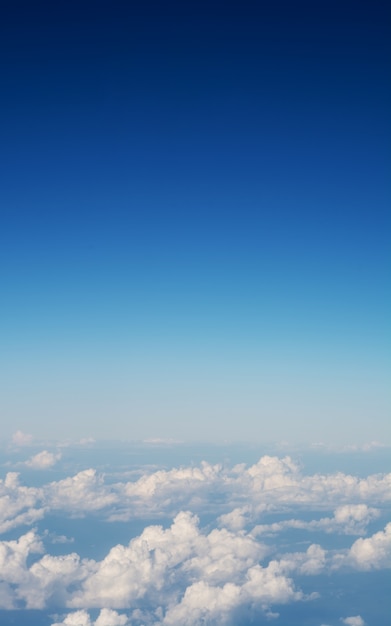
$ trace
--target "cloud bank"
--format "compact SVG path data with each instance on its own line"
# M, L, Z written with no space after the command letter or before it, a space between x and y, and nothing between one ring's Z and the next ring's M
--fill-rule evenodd
M44 523L46 516L57 514L63 517L100 519L109 528L114 522L146 518L157 520L128 542L112 545L101 559L87 558L77 552L67 552L67 536L56 544L63 546L64 554L54 556L46 546L50 531L29 530L16 539L0 540L0 609L46 609L62 607L69 614L60 616L52 625L105 626L145 625L186 626L233 624L241 616L262 615L271 618L276 607L286 604L313 600L318 597L316 576L338 572L368 572L391 567L391 523L368 534L368 529L383 515L391 500L391 474L376 474L363 478L341 473L305 475L293 459L265 456L251 466L241 464L230 467L203 462L197 467L182 467L145 473L135 480L116 481L90 468L38 487L23 486L17 473L10 471L0 485L0 530L3 534L20 526ZM328 550L317 541L292 551L275 541L275 536L294 530L316 533L318 537L334 534L351 536L348 547ZM341 620L351 626L361 626L365 623L359 615ZM304 592L299 582L302 576L312 580L312 590ZM46 450L32 458L48 459ZM92 619L90 609L99 609L99 615ZM284 519L272 521L277 514Z

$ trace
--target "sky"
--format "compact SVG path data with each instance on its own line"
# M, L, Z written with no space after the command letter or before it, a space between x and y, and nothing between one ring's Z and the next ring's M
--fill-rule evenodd
M11 3L2 10L0 45L2 58L1 99L0 360L2 436L8 437L18 429L38 437L163 438L182 440L269 440L391 443L390 413L390 67L389 8L385 2L169 2L165 3L83 2L73 3Z

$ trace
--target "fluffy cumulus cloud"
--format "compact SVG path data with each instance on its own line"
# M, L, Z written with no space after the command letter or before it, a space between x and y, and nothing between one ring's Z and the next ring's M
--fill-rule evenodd
M89 613L84 610L80 610L70 613L60 622L55 622L50 626L126 626L129 624L128 619L125 615L121 615L115 611L105 608L101 610L99 615L95 621L91 619Z
M356 535L364 534L368 524L380 515L380 511L374 507L369 507L365 504L351 504L349 505L343 505L336 508L332 517L326 517L319 520L312 520L308 522L303 520L293 519L268 524L256 525L253 530L253 535L259 535L266 534L271 535L289 529L301 529L311 531L323 531L327 533L332 533ZM221 517L222 520L230 523L230 515Z
M328 562L327 553L319 544L311 544L304 552L287 553L278 561L274 561L274 566L276 570L284 574L289 574L298 573L302 575L310 576L317 575L323 572L326 567Z
M198 518L187 511L177 515L170 527L149 526L127 545L118 545L112 548L103 560L83 559L75 553L58 556L43 554L30 565L31 555L42 553L44 547L35 532L26 533L17 541L0 541L0 567L2 582L2 608L16 608L22 602L26 608L37 609L53 606L64 606L75 610L63 619L62 624L87 624L103 624L110 618L113 624L126 624L127 617L114 612L122 609L142 611L149 607L151 623L172 626L196 626L203 623L226 624L233 615L252 608L267 614L274 605L302 600L306 597L294 582L294 575L316 576L329 568L335 556L314 543L303 552L287 553L279 558L268 559L269 548L258 542L250 535L242 531L235 533L226 529L213 529L207 534L200 529ZM372 544L380 545L390 531L391 523L385 530L367 539ZM97 607L103 609L96 622L92 622L86 609ZM347 555L341 552L341 556L348 560L356 549L357 540Z
M237 465L232 468L204 463L198 466L146 472L136 480L116 482L91 468L36 488L22 486L18 474L10 472L0 484L0 531L6 532L22 524L37 524L46 514L61 513L61 518L91 516L106 522L107 529L116 521L149 516L151 520L142 532L124 544L112 545L100 559L87 558L68 549L63 536L64 554L53 555L44 548L51 535L48 530L24 532L17 540L0 541L0 608L57 609L61 607L69 613L56 618L52 626L158 626L197 626L201 624L223 625L262 613L268 620L275 616L274 608L278 605L317 598L316 584L304 594L298 580L338 570L367 571L391 567L391 523L369 535L366 529L380 517L391 497L391 475L381 474L361 478L341 473L305 475L291 459L266 456L252 466ZM294 529L318 533L315 541L287 548L285 540L276 545L275 535ZM345 540L349 546L332 551L321 546L324 534L362 535ZM362 617L344 617L343 622L351 626L363 626Z
M227 488L228 484L225 473L220 465L212 465L203 461L199 467L174 468L168 471L159 470L150 474L144 474L137 481L115 486L118 491L120 504L118 512L112 515L111 520L128 519L136 509L141 515L160 515L163 510L172 513L184 506L189 507L197 507L201 505L205 508L215 509L215 500L213 496L217 493L222 497L227 494Z
M79 515L88 512L100 510L116 503L118 499L118 494L113 490L104 484L104 477L100 475L93 469L88 469L78 473L74 476L66 478L57 482L52 482L44 488L45 497L48 505L52 510L65 510L73 514Z
M173 625L205 623L205 619L217 624L224 623L226 616L234 610L250 605L258 605L262 611L271 605L303 599L303 594L295 588L293 581L273 561L263 567L261 563L267 551L263 545L244 533L234 534L227 530L213 530L209 533L201 532L197 518L189 512L181 512L174 520L170 527L165 529L160 526L149 526L126 546L120 545L113 547L102 561L82 559L75 553L62 556L44 555L28 567L28 560L31 555L43 550L41 542L33 531L22 536L19 541L0 543L0 568L3 584L8 585L3 608L14 608L22 601L27 609L40 609L53 605L79 609L79 612L70 613L62 623L74 625L76 619L83 619L82 624L89 624L89 615L84 611L88 608L101 607L102 612L95 624L103 624L108 614L117 623L126 623L122 617L106 610L141 608L151 606L160 611L161 619L158 623Z
M166 619L167 623L181 623L185 612L193 613L195 609L195 598L199 599L204 611L213 613L212 606L216 606L217 613L224 612L229 607L262 597L263 603L287 601L296 597L291 582L269 568L261 568L259 563L267 552L265 547L246 534L234 534L225 529L221 530L215 529L206 535L201 531L197 517L188 512L180 512L167 530L159 526L150 526L127 546L118 545L111 549L105 559L95 565L91 574L87 576L79 591L71 596L68 604L74 607L95 606L119 608L131 607L143 598L150 599L158 597L170 607ZM253 582L254 577L262 575L263 581L270 586L261 593ZM184 595L178 604L177 598ZM207 597L210 604L204 604Z
M387 568L391 567L391 523L388 523L384 529L367 538L361 538L355 541L348 553L348 561L355 567L360 570L366 570Z
M243 464L229 469L205 463L199 468L183 468L156 472L141 477L137 482L130 482L116 488L121 492L121 512L123 516L134 514L134 509L151 514L164 510L173 512L175 507L182 506L185 493L187 504L207 508L211 503L216 511L216 492L222 515L231 515L231 519L225 518L224 522L229 522L232 528L242 527L262 515L266 511L274 511L280 509L314 506L322 509L328 506L333 509L337 503L340 507L389 501L391 500L391 474L370 476L366 479L340 473L325 475L304 475L290 457L281 458L264 456L255 464L248 468ZM375 512L357 508L341 509L336 511L335 524L343 525L347 520L343 520L344 515L357 525L361 515L363 525Z
M187 467L145 472L137 480L114 482L92 468L86 469L72 476L46 484L39 490L29 490L19 485L12 488L12 473L9 474L7 497L20 506L29 493L30 508L39 500L46 511L62 511L72 516L80 516L95 513L110 521L126 521L137 518L151 518L174 517L180 510L187 509L219 517L222 526L237 530L256 525L256 533L273 534L291 528L348 534L364 534L367 526L379 513L378 507L391 501L391 474L377 475L361 478L341 473L325 475L303 475L298 466L288 457L282 459L266 456L252 466L239 465L229 468L204 462L198 467ZM298 512L306 510L321 511L328 510L333 512L332 516L319 517L308 523L292 518L281 523L264 523L265 514L290 511ZM29 458L25 465L35 469L46 469L59 460L60 455L45 450ZM0 499L4 494L4 483L0 482ZM14 516L13 509L8 507L10 519ZM39 513L31 512L33 522L33 516Z
M21 525L29 524L33 524L44 516L45 510L41 505L42 501L42 490L35 488L22 486L19 481L19 474L15 472L9 472L6 476L4 480L0 480L0 534L4 533Z
M61 457L60 453L55 454L50 452L44 449L43 451L33 456L27 461L26 461L25 465L33 469L46 469L52 467Z
M1 607L6 609L17 608L20 595L18 594L26 584L29 585L29 574L27 560L32 554L43 552L43 547L41 542L34 532L31 531L16 540L0 542L0 573L1 595Z
M365 622L364 621L360 615L356 616L354 616L343 618L341 618L342 623L347 625L348 626L365 626Z
M27 446L31 444L33 440L33 436L20 430L18 430L13 434L12 439L12 443L16 446Z

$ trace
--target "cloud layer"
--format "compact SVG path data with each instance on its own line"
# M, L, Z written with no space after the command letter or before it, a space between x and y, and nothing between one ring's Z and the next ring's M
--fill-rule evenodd
M114 481L90 468L40 487L24 487L15 472L10 472L0 484L0 530L3 534L20 526L34 524L53 513L68 517L93 517L110 523L147 517L166 522L149 524L126 544L113 545L102 559L85 558L75 551L53 556L44 547L49 531L29 530L16 539L0 541L0 609L26 608L31 609L62 608L71 612L57 619L54 626L117 626L133 625L196 626L200 624L230 624L239 615L255 613L272 616L274 608L289 603L317 598L316 577L323 573L378 570L391 567L391 524L368 534L367 529L383 514L391 499L391 474L377 474L362 478L341 473L305 475L292 459L265 456L252 466L241 464L231 468L203 463L197 466L146 472L135 480ZM298 530L325 536L333 533L352 537L349 547L331 550L314 541L294 552L275 542L275 537L290 530ZM315 577L312 591L304 593L298 581L302 577ZM343 617L343 623L363 626L362 617ZM88 609L100 609L99 615L93 620ZM48 459L47 450L31 458ZM65 547L69 540L65 537L61 544Z

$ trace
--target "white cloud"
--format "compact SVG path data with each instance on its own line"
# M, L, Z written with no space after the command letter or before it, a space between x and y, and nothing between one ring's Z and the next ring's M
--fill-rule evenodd
M126 615L119 615L116 611L110 610L112 609L103 608L95 622L95 626L125 626L129 623Z
M357 532L363 532L367 524L378 517L381 511L369 507L365 504L350 504L337 507L334 513L334 519L335 525L341 525L345 530L345 532L350 532L354 534Z
M64 535L58 535L58 534L54 532L50 532L46 529L43 534L43 536L49 540L52 544L66 544L75 542L73 537L68 537Z
M282 458L265 456L248 469L244 464L229 468L204 462L198 467L187 467L156 471L143 474L138 480L112 485L110 489L115 501L115 507L111 509L109 520L126 520L136 517L174 515L183 508L189 508L198 512L211 512L221 516L220 523L234 529L242 528L259 519L266 512L291 509L296 511L310 506L314 508L336 510L335 519L331 522L326 518L323 524L323 531L358 534L365 530L365 526L376 514L374 507L369 511L369 504L381 504L391 500L391 474L370 476L364 479L342 473L310 476L303 475L296 464L288 457ZM338 512L338 507L350 507L350 522L342 520L343 508ZM365 515L360 521L358 505L366 505Z
M221 524L233 530L239 530L244 528L248 522L248 513L250 512L250 508L247 506L242 507L238 507L226 514L221 515L218 519Z
M167 446L177 445L183 443L181 440L179 440L172 438L149 438L143 440L143 443L148 445Z
M305 552L287 553L284 554L279 561L273 561L274 568L281 573L290 575L295 572L304 575L310 576L319 574L325 570L327 563L327 553L319 544L311 544Z
M47 469L53 466L57 461L61 459L61 454L59 453L55 454L50 452L46 450L41 451L43 452L38 453L30 458L29 460L25 462L25 465L33 469Z
M380 513L373 505L382 505L391 500L391 474L377 475L361 478L340 473L336 474L307 476L302 474L296 464L288 457L282 459L266 456L249 468L244 465L228 468L203 462L199 467L183 467L144 473L138 480L114 483L106 480L105 476L90 468L62 480L49 483L41 489L42 504L46 511L61 510L72 516L81 516L95 511L110 521L126 521L134 518L175 516L179 511L187 508L198 513L210 513L219 518L221 525L236 530L247 528L262 519L266 513L309 510L334 510L334 516L308 522L293 519L271 524L258 524L254 530L254 534L282 532L285 528L298 528L350 534L363 534L367 524ZM46 468L53 464L60 456L44 450L31 458L27 463L29 467Z
M168 610L163 622L168 626L197 626L206 622L217 624L224 620L229 612L236 608L240 604L241 596L241 590L239 586L231 583L227 583L221 587L211 586L203 581L198 581L188 587L181 602Z
M353 567L362 570L366 570L387 568L391 567L391 523L388 523L384 529L367 538L361 538L354 542L348 553L348 560Z
M118 499L118 495L108 487L104 485L104 477L100 475L93 469L88 469L78 473L72 477L68 477L62 480L48 484L44 489L46 500L49 507L55 510L67 510L71 514L79 515L91 511L96 511L114 504Z
M291 519L273 523L255 526L252 532L254 536L273 534L278 533L287 529L301 529L311 531L323 531L327 533L349 534L351 535L364 534L369 523L380 515L380 510L369 507L365 504L351 504L349 505L342 505L336 508L333 517L328 517L317 520L306 521L297 519ZM229 516L222 516L221 519L230 521Z
M185 581L185 572L200 567L200 563L191 561L197 557L201 558L207 550L208 539L198 531L198 518L184 511L176 516L171 527L165 530L160 526L148 526L139 537L132 540L128 546L119 545L111 549L105 559L96 565L94 573L84 582L81 590L73 596L70 605L76 608L87 606L109 606L113 608L122 608L131 607L135 600L144 597L151 589L162 590L169 576L172 585L178 584L178 577ZM256 543L250 539L251 544L256 548ZM240 557L236 561L240 566Z
M84 437L86 438L81 438L76 444L82 447L89 447L94 446L96 442L95 438L91 437Z
M345 624L349 626L365 626L365 622L364 621L360 615L356 616L353 616L345 618L341 618L341 621Z
M12 443L17 446L27 446L31 444L34 437L30 434L25 433L20 430L18 430L13 434L12 439Z
M8 531L21 525L26 525L34 523L44 516L44 508L39 506L42 499L42 491L37 488L30 488L20 485L19 480L19 473L11 472L6 475L4 480L0 480L0 534Z
M28 557L32 554L43 552L43 547L41 542L35 532L31 531L14 541L0 541L0 580L2 584L1 603L0 608L10 609L16 607L20 588L28 581L29 575L27 564Z
M216 624L224 623L225 618L233 609L254 605L266 612L271 605L303 599L303 594L295 589L293 582L275 561L264 567L260 564L267 551L264 546L242 531L235 534L226 529L215 529L205 535L200 529L197 517L188 512L180 512L168 529L158 526L149 526L137 537L131 540L128 546L120 545L113 547L102 561L83 559L76 553L59 556L44 555L28 567L27 559L30 554L42 550L42 546L34 532L28 533L17 542L0 542L0 569L4 583L8 585L2 605L8 608L15 606L16 600L24 602L28 609L42 609L52 604L81 610L67 616L62 623L73 624L75 619L86 620L90 619L86 609L96 607L103 609L126 609L147 606L161 612L158 624L195 624L205 616ZM95 625L103 624L108 615L125 624L124 618L103 612Z
M22 605L33 610L54 606L75 610L55 623L72 625L76 619L90 626L121 626L130 620L147 625L184 626L204 623L223 624L251 608L271 617L274 605L316 597L315 592L306 597L295 585L295 576L313 576L338 569L368 570L391 567L391 523L382 531L354 542L349 550L329 551L314 543L301 552L287 549L286 545L268 547L258 539L263 536L290 528L352 534L364 533L367 525L378 516L380 510L369 505L377 502L382 507L390 495L390 475L377 475L361 478L340 473L336 474L306 476L288 456L283 459L267 456L250 467L239 465L231 468L203 463L199 466L153 471L132 482L113 482L91 468L59 481L54 481L38 489L21 486L17 474L11 472L0 484L0 528L13 528L20 523L30 523L48 513L59 510L63 516L96 515L105 520L138 517L146 514L157 517L174 511L174 519L171 526L151 525L126 545L114 545L102 560L84 559L78 554L31 556L43 550L37 532L26 533L16 542L0 542L0 607L9 608ZM293 519L253 526L253 522L278 511L285 515L292 510L317 514L318 518L308 521ZM213 511L220 524L219 528L201 528L195 511L202 513ZM101 615L93 621L87 611L92 608L101 608ZM130 618L115 612L122 609L132 610ZM190 510L179 510L184 502Z
M91 621L88 612L84 610L79 610L81 611L76 611L67 615L62 622L57 622L52 624L52 626L91 626Z
M81 559L79 555L75 553L65 555L59 556L53 556L46 554L32 565L28 572L28 576L25 580L25 584L20 585L18 593L20 598L24 600L27 609L42 609L53 601L59 606L67 606L70 595L69 586L76 586L84 580L94 568L95 562L85 559Z
M96 620L92 621L87 611L83 610L79 610L68 614L63 621L54 623L50 626L127 626L129 623L126 615L121 615L115 611L105 608L103 608L100 612Z
M202 579L188 586L180 602L169 608L162 623L168 626L196 626L206 623L221 624L226 623L227 617L240 607L257 606L270 616L270 611L266 608L273 604L280 604L302 599L304 594L294 590L293 581L277 572L271 563L268 567L264 568L259 565L255 565L248 570L243 584L228 582L218 586L209 584Z

